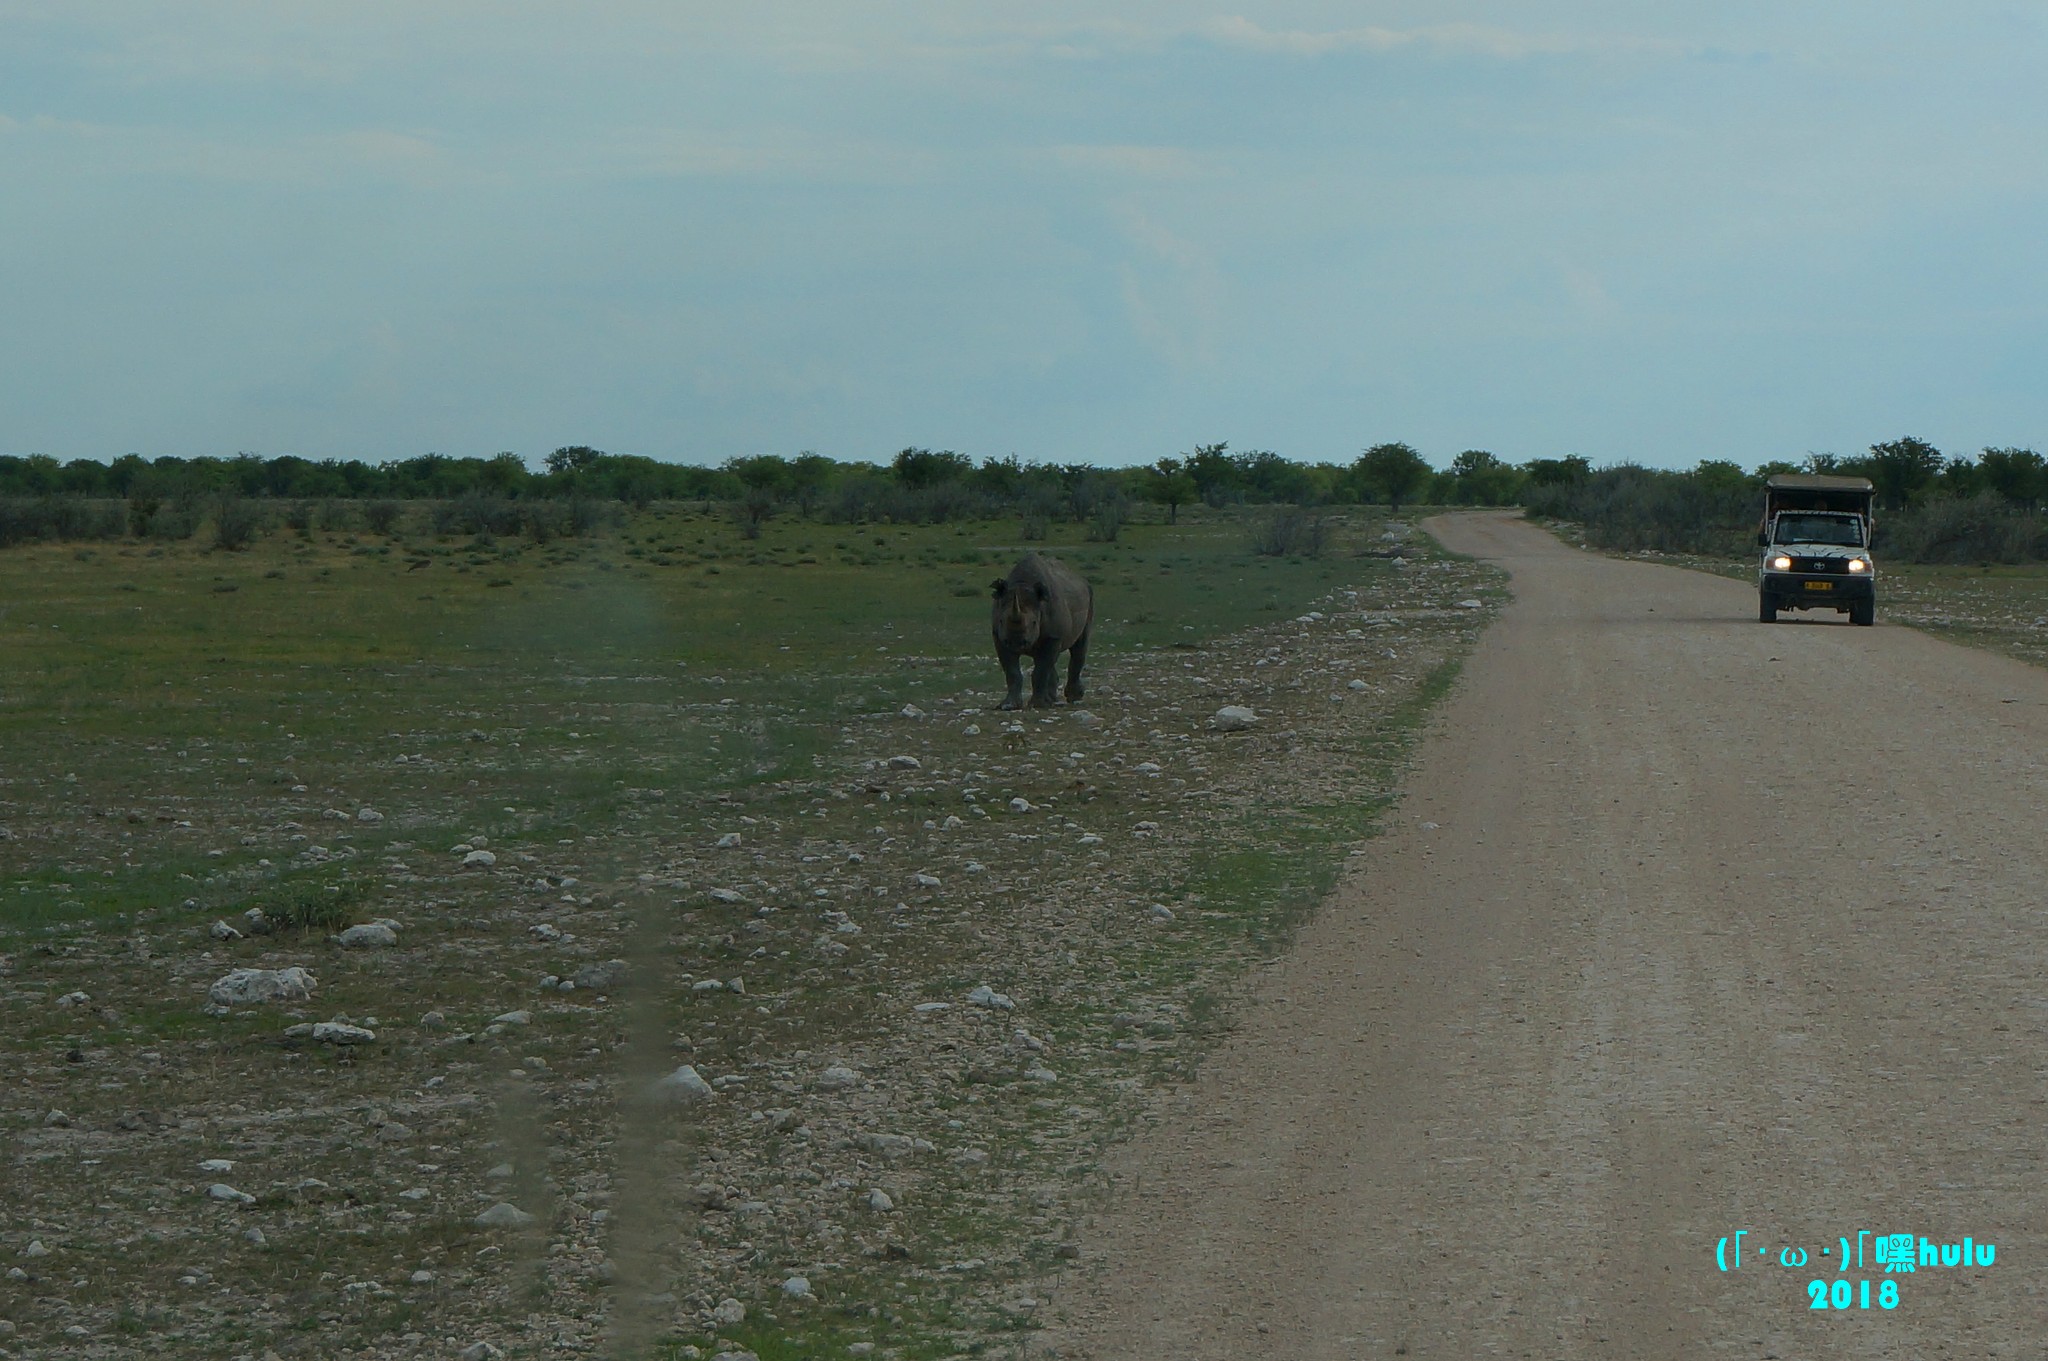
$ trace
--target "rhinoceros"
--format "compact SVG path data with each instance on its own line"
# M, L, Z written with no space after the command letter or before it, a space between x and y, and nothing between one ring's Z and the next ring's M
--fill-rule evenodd
M1024 708L1022 658L1028 655L1033 661L1031 707L1048 707L1054 705L1057 658L1062 651L1069 653L1068 678L1064 693L1069 702L1080 700L1084 693L1081 677L1093 621L1092 587L1081 576L1058 560L1029 552L1006 577L993 582L992 632L997 655L1008 684L1002 709Z

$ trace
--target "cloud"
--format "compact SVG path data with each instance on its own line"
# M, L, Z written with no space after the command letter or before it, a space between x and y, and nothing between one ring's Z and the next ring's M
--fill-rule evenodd
M1118 144L1114 145L1058 145L1047 149L1047 154L1058 165L1078 170L1109 173L1128 178L1163 180L1193 179L1208 172L1200 158L1181 147Z
M1529 33L1464 22L1399 29L1372 26L1319 32L1267 29L1241 16L1216 17L1197 27L1196 34L1217 45L1273 55L1312 57L1351 52L1382 53L1415 50L1445 55L1482 56L1505 60L1563 54L1681 54L1683 49L1667 41L1623 36L1588 36Z

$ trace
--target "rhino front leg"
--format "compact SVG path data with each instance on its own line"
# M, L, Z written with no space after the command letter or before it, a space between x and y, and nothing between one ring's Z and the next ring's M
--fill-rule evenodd
M1088 638L1085 634L1074 643L1069 654L1068 678L1065 690L1065 698L1071 703L1082 699L1085 692L1082 680L1082 673L1088 645Z
M1057 701L1057 653L1048 648L1038 653L1034 660L1031 706L1036 707L1052 707Z
M1006 711L1024 708L1023 684L1024 680L1019 654L1010 650L998 649L999 662L1007 681L1007 693L1000 707Z

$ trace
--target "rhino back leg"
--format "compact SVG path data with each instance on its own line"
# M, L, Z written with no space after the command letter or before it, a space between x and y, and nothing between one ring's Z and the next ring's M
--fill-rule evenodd
M1064 696L1070 702L1079 701L1085 693L1082 676L1089 640L1089 634L1084 632L1069 650L1068 677Z

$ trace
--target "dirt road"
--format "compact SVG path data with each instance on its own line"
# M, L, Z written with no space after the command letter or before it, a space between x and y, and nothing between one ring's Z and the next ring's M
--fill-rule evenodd
M1083 1242L1093 1284L1066 1304L1074 1325L1049 1339L1062 1355L1100 1358L1651 1357L1907 1358L2044 1355L2048 1075L2048 672L1883 625L1863 630L1824 614L1764 627L1744 584L1576 552L1506 516L1454 516L1430 526L1446 544L1511 569L1515 601L1480 646L1422 753L1391 833L1374 844L1288 957L1266 970L1237 1035L1128 1153L1114 1210ZM1912 1234L1917 1270L1889 1276L1874 1255L1880 1234ZM1847 1276L1849 1309L1813 1309L1809 1283ZM1970 1237L1972 1266L1917 1265L1922 1237L1934 1253ZM1717 1243L1741 1230L1740 1269L1717 1269Z

